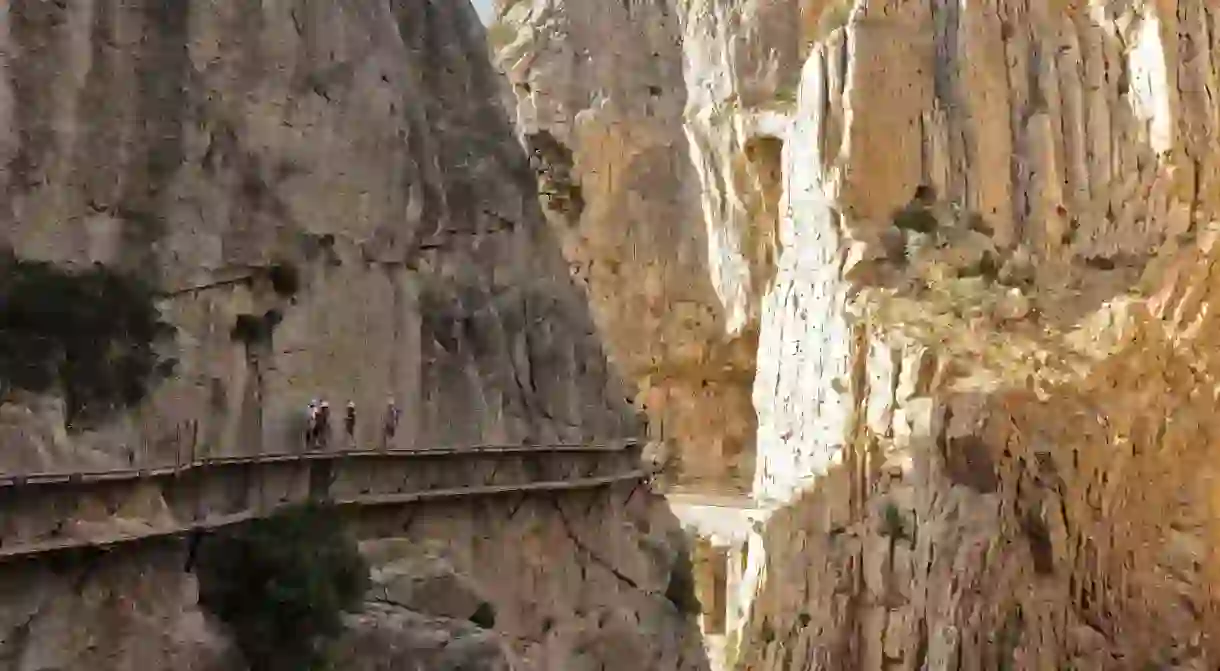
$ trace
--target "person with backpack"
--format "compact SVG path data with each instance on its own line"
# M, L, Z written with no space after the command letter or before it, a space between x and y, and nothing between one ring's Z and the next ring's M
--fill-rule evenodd
M305 447L306 451L312 450L316 446L319 406L318 399L312 399L309 404L307 411L305 437Z
M330 434L329 415L329 403L323 399L319 405L317 417L316 438L317 443L320 448L324 449L328 446Z
M387 399L386 413L384 420L384 431L383 438L384 446L387 450L394 438L400 418L400 412L395 400L392 396Z
M349 401L346 406L345 421L345 428L349 443L354 449L355 445L356 411L354 401Z

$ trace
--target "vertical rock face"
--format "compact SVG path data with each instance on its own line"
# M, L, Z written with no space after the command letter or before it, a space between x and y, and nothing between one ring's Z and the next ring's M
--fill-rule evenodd
M614 487L556 496L509 496L365 510L351 527L371 569L371 585L360 611L345 617L346 630L334 643L330 659L336 669L462 668L555 671L631 668L707 671L708 663L683 585L691 586L681 560L685 539L663 500L632 482ZM199 605L194 555L186 542L164 541L115 547L104 553L69 553L0 565L0 668L6 671L163 669L238 670L246 667L225 626Z
M47 2L28 0L0 7L5 78L0 78L0 171L5 197L0 205L0 239L22 256L82 267L94 261L140 273L164 292L163 309L177 327L178 374L135 411L98 429L64 431L54 398L11 399L0 407L1 468L19 470L171 462L183 455L279 451L300 447L309 399L327 399L339 412L348 399L358 406L357 444L380 448L388 396L404 413L392 445L583 442L637 433L623 393L608 371L588 311L540 214L528 166L505 115L503 83L487 62L484 30L466 2L279 3ZM270 339L243 345L232 334L239 315L262 316L279 315ZM274 290L266 271L275 264L296 268L301 284L295 293Z
M611 114L626 129L664 127L681 188L658 195L659 182L634 191L634 209L609 214L608 167L632 158L634 174L646 172L644 140L614 144L570 133L583 198L582 239L625 238L682 221L686 236L709 251L701 266L716 321L712 341L757 328L752 399L756 426L753 494L774 509L764 530L750 545L747 618L735 654L739 663L757 669L1004 668L1212 668L1217 662L1216 533L1210 282L1220 171L1216 10L1203 2L851 2L714 0L662 3L509 2L499 59L517 84L524 125L575 129ZM618 64L649 50L651 31L677 24L644 71L673 73L659 101L606 84L640 75ZM591 286L595 308L613 314L637 285L635 276ZM688 413L710 431L729 415L722 403L690 401ZM630 333L606 329L613 350L631 350ZM681 193L681 214L658 217L649 202L672 204ZM624 246L613 262L628 266L643 259ZM576 28L587 24L603 27L595 40ZM654 292L665 302L687 285ZM678 254L661 265L687 268Z
M182 570L182 556L161 546L139 555L94 557L90 563L67 560L44 564L22 563L6 566L0 574L0 668L17 671L41 669L196 669L214 671L240 668L240 659L218 627L197 608L197 581Z
M561 238L574 274L587 288L593 312L616 366L637 385L636 405L648 411L653 434L678 450L680 480L718 487L749 486L755 420L749 398L758 330L734 273L740 264L724 264L720 226L707 226L700 208L703 193L686 138L684 84L682 11L667 4L547 2L507 2L503 21L491 31L501 65L517 92L520 129L532 146L548 218ZM704 411L713 405L721 410L713 415Z
M299 449L310 398L329 399L337 416L348 398L357 403L356 447L603 442L640 433L626 393L609 367L587 305L538 206L534 176L504 111L508 91L489 63L483 29L468 4L449 0L232 2L18 0L0 6L0 185L0 240L21 256L80 268L99 262L141 275L164 292L162 309L177 328L178 373L139 407L97 428L67 427L55 396L0 399L0 472L165 464L183 457ZM378 508L393 524L374 528L373 536L400 536L414 550L432 541L481 587L499 623L480 608L463 612L464 585L444 583L429 598L453 608L436 614L378 601L353 618L337 652L343 669L380 669L413 665L540 669L707 668L691 618L666 594L679 569L667 510L634 481L615 488L534 497L516 493L449 504ZM223 630L201 612L185 547L169 540L4 563L0 568L0 669L241 669ZM238 342L236 321L278 313L270 338ZM166 514L156 493L133 502L132 518ZM296 267L300 286L289 292L272 280L272 267ZM382 430L388 396L404 413L392 440ZM24 522L0 509L3 526Z
M492 635L517 659L518 668L560 671L610 669L667 669L697 671L709 668L692 614L678 587L683 579L679 558L685 538L662 499L630 485L564 497L522 499L510 507L491 500L429 507L426 511L407 511L366 517L373 539L362 545L374 568L370 601L405 616L404 610L429 617L473 621ZM381 611L366 613L364 620L384 621Z

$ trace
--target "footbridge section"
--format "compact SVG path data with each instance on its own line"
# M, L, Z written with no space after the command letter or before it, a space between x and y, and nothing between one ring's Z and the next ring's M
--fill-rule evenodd
M393 450L358 450L285 453L191 459L158 468L132 468L91 472L0 474L0 562L79 548L98 548L213 529L269 515L283 506L312 501L347 507L382 507L461 498L594 489L648 477L640 465L638 440L626 439L599 444L567 445L491 445Z

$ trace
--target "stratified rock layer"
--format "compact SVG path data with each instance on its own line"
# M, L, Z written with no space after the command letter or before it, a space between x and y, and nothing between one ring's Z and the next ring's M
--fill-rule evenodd
M643 282L642 273L590 282L599 323L629 319L630 294L677 306L687 286L712 286L700 296L716 319L707 330L687 329L687 342L727 342L756 324L752 401L757 423L752 491L774 510L762 534L752 541L736 662L753 669L1212 668L1218 657L1216 526L1209 276L1220 187L1217 11L1204 2L898 1L890 2L705 0L649 3L537 0L507 4L499 61L516 83L524 132L545 125L568 140L585 206L578 225L583 240L630 239L663 230L689 241L640 253L622 244L598 261L618 268L658 263L673 284ZM690 425L717 431L734 407L690 394L685 409ZM687 464L716 457L693 431L681 438ZM622 179L655 171L681 176L682 188ZM611 351L639 351L631 333L606 327ZM706 259L692 265L683 245L707 249ZM666 76L656 96L648 87L658 72Z

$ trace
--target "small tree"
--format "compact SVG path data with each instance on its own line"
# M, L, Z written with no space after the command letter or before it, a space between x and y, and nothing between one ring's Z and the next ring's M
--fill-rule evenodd
M301 280L299 271L296 265L290 261L280 259L267 268L267 275L274 292L283 298L291 298L299 292L301 287Z
M87 427L117 410L140 403L160 377L172 374L173 366L161 360L156 350L158 343L171 339L176 330L161 318L154 289L137 278L96 264L87 270L70 270L49 263L19 259L9 250L0 250L0 395L9 390L61 394L65 401L69 428Z
M199 551L199 572L201 604L229 626L252 671L305 671L324 667L326 644L342 631L342 613L358 611L369 582L368 567L334 510L311 504L291 508L204 540Z
M694 575L694 569L687 532L671 534L671 539L674 544L676 552L665 592L665 596L675 607L680 613L690 616L699 614L702 610L702 606L697 596Z
M276 326L282 322L282 314L277 310L267 310L263 315L245 314L238 314L230 333L231 339L249 346L253 345L270 343Z

